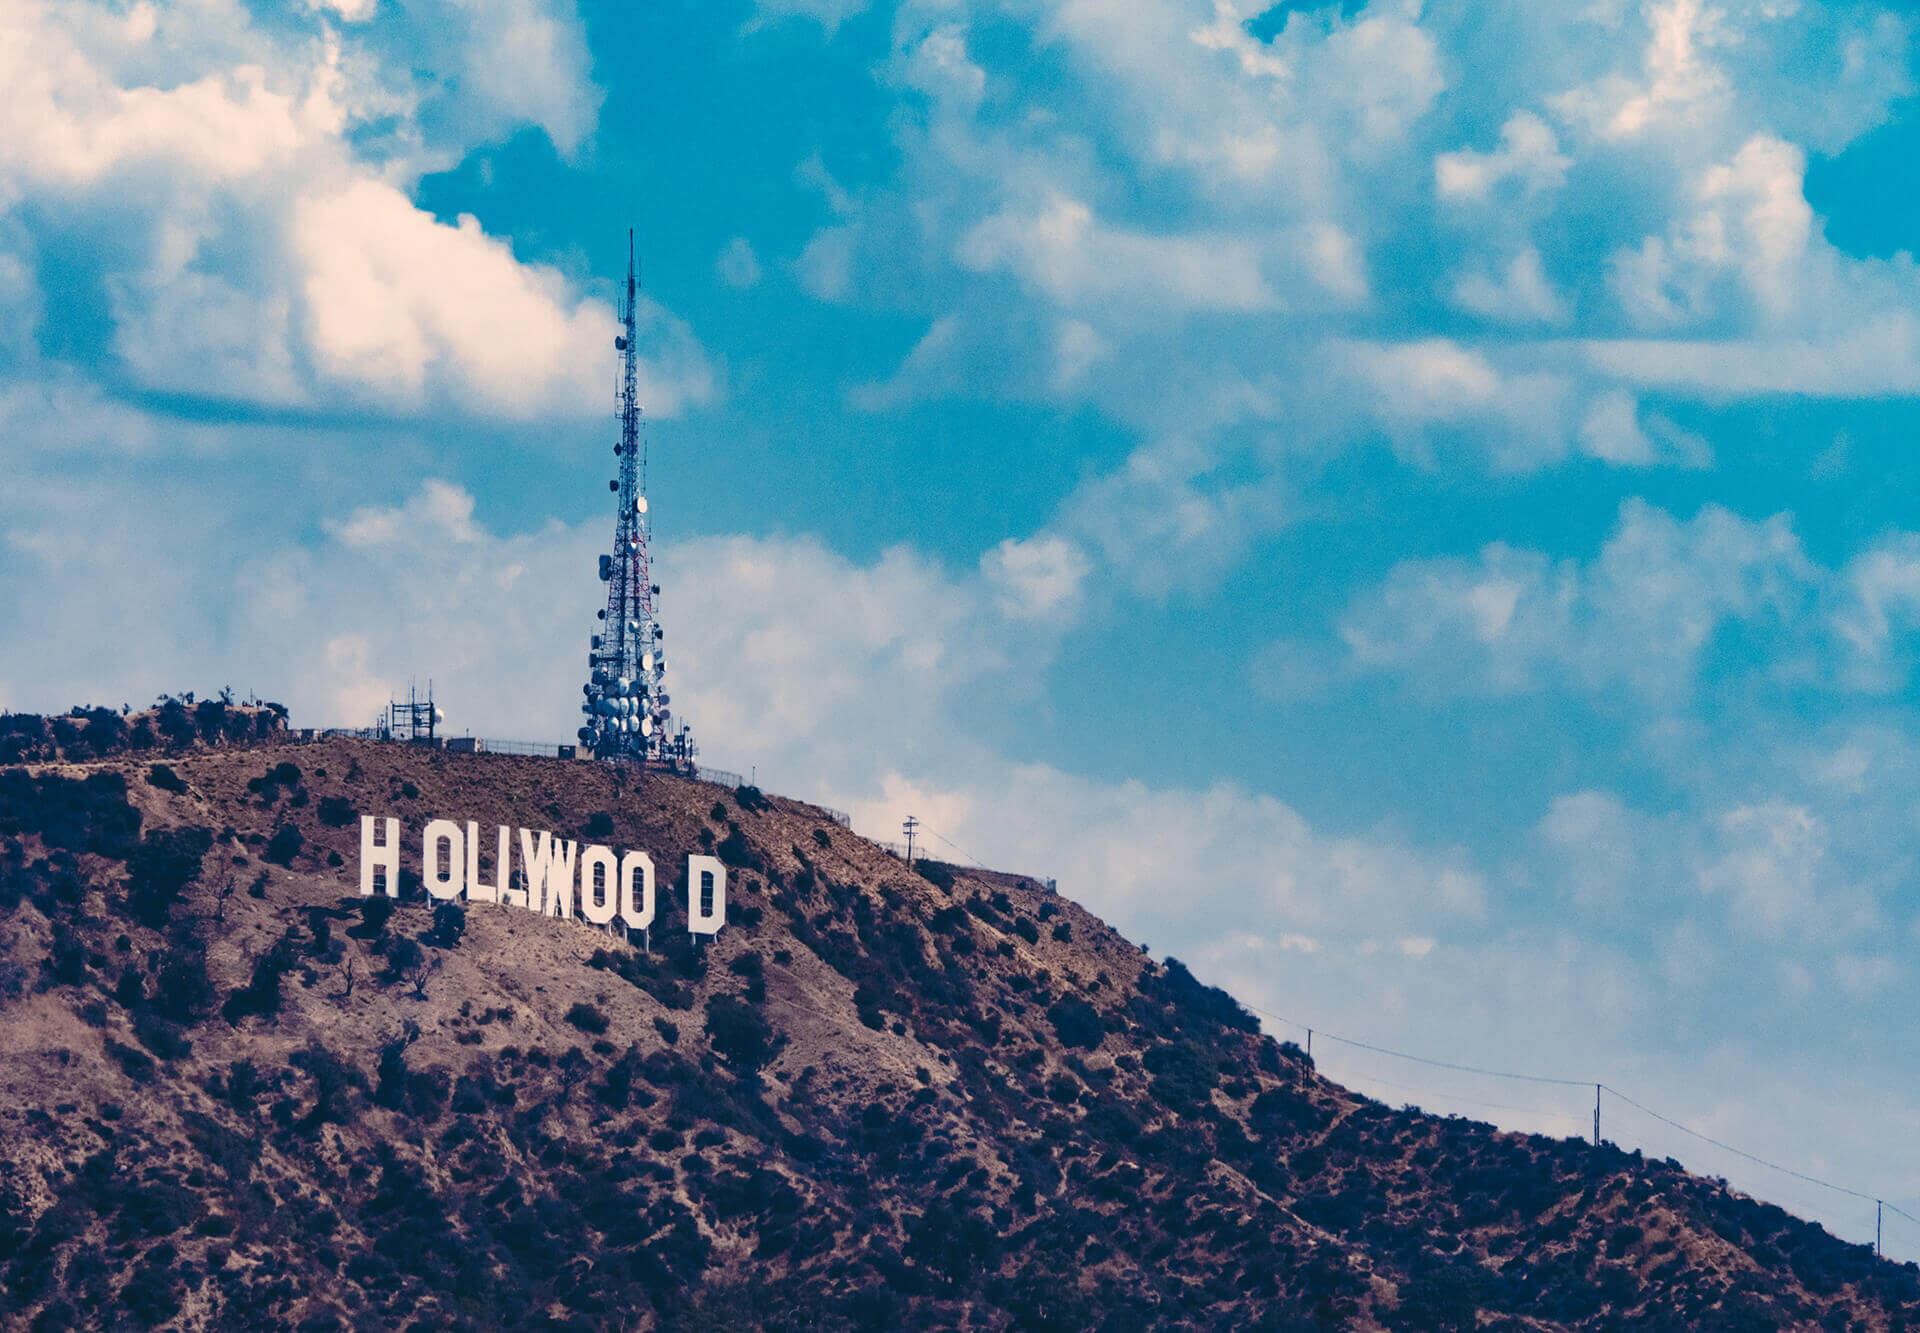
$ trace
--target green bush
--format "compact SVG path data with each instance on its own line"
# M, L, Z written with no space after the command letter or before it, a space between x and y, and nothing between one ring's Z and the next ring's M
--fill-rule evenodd
M148 784L156 788L175 794L184 794L188 786L169 765L157 763L151 766L148 776Z
M317 806L317 816L322 824L332 827L346 827L356 823L357 813L351 802L344 797L334 795L321 798Z

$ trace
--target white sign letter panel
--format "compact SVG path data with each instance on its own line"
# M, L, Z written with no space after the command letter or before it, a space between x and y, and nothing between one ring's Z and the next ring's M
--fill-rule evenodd
M465 866L464 838L460 827L451 820L437 819L428 823L424 829L422 855L423 879L428 892L434 899L444 900L458 898L464 890ZM441 853L444 846L446 854L446 875L441 875Z
M374 842L375 818L362 815L360 865L361 875L360 892L362 896L372 896L375 891L375 868L385 870L385 891L388 897L399 897L398 875L399 871L399 819L387 817L384 821L385 840L383 845Z
M694 934L717 935L726 921L726 867L718 858L701 855L689 855L687 878L689 931Z
M580 911L591 924L606 925L612 921L618 908L617 862L612 850L602 845L590 845L581 852L579 865Z
M628 930L646 930L655 918L655 869L650 857L642 852L629 852L622 859L620 869L620 916Z

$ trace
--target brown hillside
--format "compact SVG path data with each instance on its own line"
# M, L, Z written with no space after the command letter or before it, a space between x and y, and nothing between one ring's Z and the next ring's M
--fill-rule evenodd
M771 1328L1905 1328L1920 1312L1920 1276L1794 1218L1639 1155L1389 1109L1321 1080L1298 1050L1266 1040L1241 1008L1173 963L1157 965L1080 908L1025 881L935 866L918 873L799 802L595 765L333 741L9 769L0 775L0 1311L8 1326ZM391 917L356 894L359 813L401 817L412 870L428 817L525 826L651 852L660 868L660 912L651 955L588 926L492 905L436 914L416 883ZM684 857L711 849L732 865L729 926L709 948L692 948L684 931Z

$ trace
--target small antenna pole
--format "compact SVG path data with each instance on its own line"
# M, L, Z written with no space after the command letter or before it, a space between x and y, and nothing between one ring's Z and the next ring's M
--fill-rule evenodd
M906 860L909 867L913 865L913 841L915 833L919 826L919 822L914 816L910 815L904 821L903 828L906 839Z

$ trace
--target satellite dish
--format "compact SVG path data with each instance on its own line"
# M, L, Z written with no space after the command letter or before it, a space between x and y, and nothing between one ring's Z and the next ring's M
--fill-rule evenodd
M652 718L642 718L641 723L641 734L644 736L651 736L653 729Z
M652 652L644 652L641 659L641 667L643 671L648 671L652 670L654 663L654 658Z
M612 446L614 455L619 456L623 453L623 446L621 443L617 442Z
M617 335L614 341L616 349L622 351L626 350L627 345L627 341L624 336Z
M617 479L614 479L609 482L610 491L615 492L619 491L619 483Z
M583 726L577 730L576 734L579 741L583 743L591 743L592 731L589 727Z
M648 503L647 499L644 495L637 497L635 503L637 512L645 514L648 510Z

